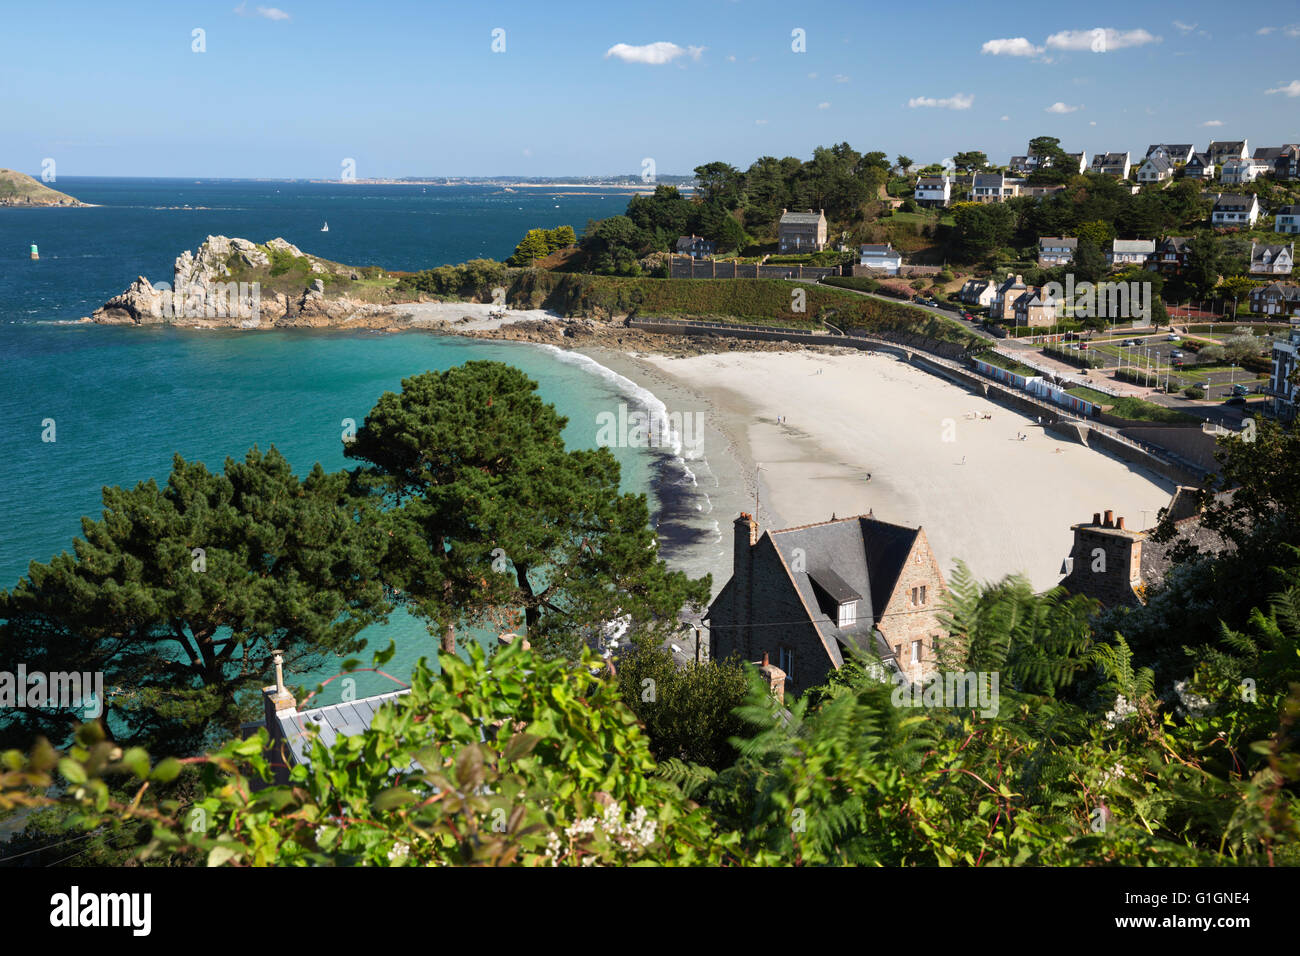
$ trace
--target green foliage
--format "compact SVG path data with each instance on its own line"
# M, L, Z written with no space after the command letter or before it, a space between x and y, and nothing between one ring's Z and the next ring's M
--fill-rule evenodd
M577 240L572 226L565 225L550 229L532 229L528 231L507 261L508 265L521 267L532 265L534 260L544 258L559 250L574 245Z
M350 494L346 475L315 469L301 482L275 448L264 454L253 448L242 463L227 458L223 474L177 456L164 488L151 480L132 489L105 487L103 519L82 518L83 537L47 564L34 563L12 591L0 593L0 658L24 662L34 671L102 671L115 736L119 741L184 750L236 729L245 715L242 705L264 681L272 648L283 648L293 670L309 670L327 654L349 654L362 647L358 632L388 615L379 570L387 545L367 502ZM27 708L8 712L4 738L27 740L38 733L62 742L81 716L73 712Z
M622 698L643 723L656 759L663 762L674 758L718 770L734 762L736 752L727 741L745 730L745 724L734 712L747 699L749 683L745 665L738 660L692 663L679 670L671 653L661 648L639 646L618 659L618 680Z
M492 288L504 287L508 284L505 264L486 259L474 259L460 265L447 265L401 277L395 289L400 293L411 295L423 294L449 297L490 299Z
M545 658L512 646L487 659L476 645L466 660L443 654L438 677L420 663L410 693L381 708L365 733L338 737L330 747L313 740L309 765L293 768L289 785L250 790L250 782L270 780L265 732L189 762L200 767L204 793L189 801L158 797L144 785L130 802L113 796L107 780L157 775L162 766L135 765L91 723L65 757L41 743L26 757L15 751L4 754L0 778L0 810L21 801L46 806L56 801L39 793L53 784L55 766L71 787L61 802L76 807L88 827L110 818L151 823L153 840L142 852L146 860L170 853L207 866L440 865L716 864L737 861L735 835L716 833L706 815L684 798L680 790L655 774L656 764L631 712L620 702L616 683L599 675L600 660L589 655L576 662Z
M619 494L619 466L607 447L566 451L562 434L566 421L536 395L537 384L515 368L498 362L475 361L441 372L430 372L404 379L401 393L384 393L344 453L359 464L358 480L380 500L397 503L384 517L391 533L386 572L389 582L401 589L405 605L440 631L462 623L509 628L523 624L533 645L573 656L585 637L612 619L627 618L639 633L668 634L682 605L701 606L708 598L710 578L691 581L659 560L645 495Z

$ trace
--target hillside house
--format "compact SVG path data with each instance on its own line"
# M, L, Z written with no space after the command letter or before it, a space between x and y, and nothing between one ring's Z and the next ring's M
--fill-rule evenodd
M1142 184L1163 182L1172 178L1174 168L1172 163L1164 153L1159 153L1146 157L1138 169L1136 176L1137 181Z
M942 207L947 206L951 198L951 180L946 176L921 176L916 182L914 189L914 200L920 205L927 207Z
M1015 326L1039 327L1050 326L1056 323L1058 316L1058 303L1044 292L1042 288L1030 287L1015 300L1013 310Z
M1292 204L1277 208L1275 215L1275 231L1281 233L1300 233L1300 204Z
M1252 313L1263 315L1300 315L1300 285L1283 282L1274 282L1257 286L1251 291L1249 298L1249 306Z
M1077 249L1078 238L1050 237L1040 237L1038 244L1038 255L1037 262L1040 267L1047 268L1071 263Z
M1293 421L1296 417L1297 404L1300 399L1300 385L1291 384L1290 378L1300 362L1300 319L1293 317L1288 335L1284 338L1280 336L1274 339L1272 352L1273 366L1270 379L1270 393L1273 397L1273 411L1282 421ZM1288 304L1294 303L1297 307L1290 313L1294 316L1300 316L1300 298L1292 298ZM1300 295L1300 289L1291 285L1292 295Z
M793 212L783 209L778 225L778 248L781 253L803 253L821 251L827 246L827 222L823 210L800 212Z
M1246 195L1222 193L1216 196L1211 216L1211 226L1222 228L1234 227L1241 228L1249 228L1254 226L1260 214L1258 198L1253 194Z
M1252 242L1251 248L1249 272L1253 275L1290 275L1293 269L1294 259L1294 243L1287 245L1263 245Z
M892 248L892 244L861 244L859 252L859 264L864 267L879 271L887 275L897 275L902 265L902 257L900 253Z
M971 197L973 201L984 203L996 203L1019 195L1023 181L1007 177L1000 173L979 173L974 176Z
M996 283L991 280L971 278L966 281L959 292L958 297L961 302L968 305L986 307L992 305L997 289Z
M1240 141L1212 141L1207 148L1206 153L1211 163L1218 165L1230 159L1247 159L1250 155L1247 140Z
M687 255L695 259L704 259L713 256L716 250L716 242L692 235L679 237L676 243L675 249L678 255Z
M1226 185L1244 184L1254 182L1260 173L1260 169L1252 158L1234 158L1224 160L1220 168L1220 182Z
M1113 267L1119 267L1136 264L1145 266L1155 254L1156 240L1132 240L1114 239L1110 244L1106 252L1107 263Z
M1194 153L1183 167L1181 172L1185 178L1208 180L1214 177L1216 164L1204 153Z
M1027 288L1021 276L1008 273L1005 280L998 284L990 309L990 317L999 321L1012 321L1015 317L1015 304L1017 299L1026 292Z
M868 514L786 529L761 532L753 517L744 512L733 522L733 574L710 606L705 619L710 629L710 658L720 661L735 656L751 662L766 656L783 671L787 690L798 694L821 684L856 653L878 659L917 682L935 669L937 650L946 634L938 619L946 582L923 530L882 522Z
M1128 178L1131 167L1130 153L1127 151L1094 154L1090 169L1094 173L1111 176L1121 179Z
M1161 155L1168 161L1171 166L1185 165L1190 159L1195 150L1193 144L1154 144L1149 146L1144 156L1148 158L1154 155Z
M1161 239L1157 245L1155 255L1148 264L1148 268L1153 268L1162 273L1175 273L1181 271L1188 263L1190 237L1171 236Z

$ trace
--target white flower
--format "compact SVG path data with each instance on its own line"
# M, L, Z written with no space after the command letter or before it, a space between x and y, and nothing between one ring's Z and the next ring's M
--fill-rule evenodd
M387 856L390 863L395 863L406 859L409 855L410 847L407 843L398 842L389 850Z
M1127 701L1123 694L1118 694L1113 709L1105 714L1105 723L1108 729L1112 729L1118 724L1123 722L1137 710L1135 706Z

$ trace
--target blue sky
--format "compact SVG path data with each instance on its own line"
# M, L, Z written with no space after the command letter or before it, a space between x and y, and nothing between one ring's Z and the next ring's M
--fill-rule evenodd
M683 174L714 158L745 166L760 154L808 156L815 145L839 142L935 162L961 149L981 149L1003 164L1035 134L1057 135L1068 150L1144 150L1148 143L1248 138L1252 147L1300 141L1300 8L1286 3L1246 6L1229 18L1213 3L907 3L721 0L516 3L298 0L115 3L108 0L8 4L0 44L0 164L38 175L43 158L55 158L59 175L339 178L344 158L353 158L360 178L409 175L536 175L637 173L648 156L662 174ZM504 51L492 51L495 29L504 30ZM193 52L195 29L203 30L204 52Z

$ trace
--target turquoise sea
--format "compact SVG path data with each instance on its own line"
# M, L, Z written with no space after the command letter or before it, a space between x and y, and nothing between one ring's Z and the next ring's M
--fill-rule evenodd
M166 478L174 452L219 469L227 456L240 458L251 445L276 446L302 475L318 460L327 469L343 468L342 419L361 421L383 391L397 389L403 377L484 357L515 364L540 384L540 394L570 420L565 437L570 447L595 447L597 415L627 404L645 408L654 397L582 356L526 344L477 342L415 333L249 332L71 325L142 274L152 281L170 280L173 258L215 233L263 241L280 235L305 250L337 261L412 270L478 257L505 258L527 228L572 224L580 233L587 220L622 212L627 194L590 191L576 197L532 189L508 194L495 187L379 186L276 182L66 179L56 186L99 209L0 209L0 416L7 439L0 466L0 587L11 587L31 562L70 548L82 515L100 515L102 486ZM657 522L678 532L660 538L666 558L691 548L706 501L689 472L668 450L615 448L625 490L648 493ZM371 649L396 641L399 651L385 670L405 680L416 660L436 649L422 624L401 614L366 633ZM357 675L358 694L383 692L393 685L375 674ZM307 685L338 672L332 665L315 674L289 676ZM55 420L57 441L41 442L42 421ZM316 700L335 701L342 682L334 682ZM40 261L27 258L33 241L40 247Z

